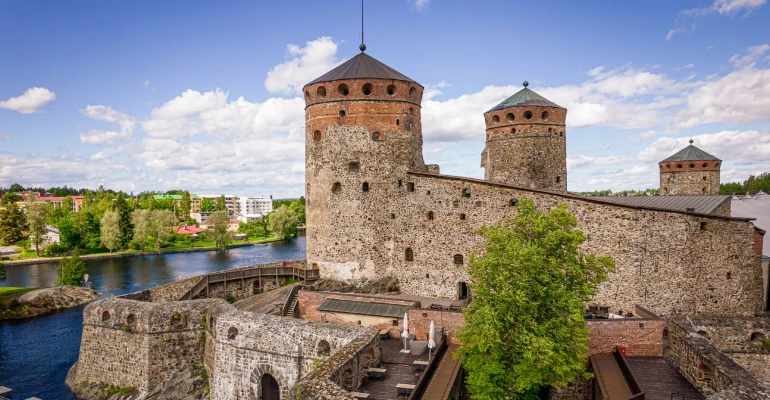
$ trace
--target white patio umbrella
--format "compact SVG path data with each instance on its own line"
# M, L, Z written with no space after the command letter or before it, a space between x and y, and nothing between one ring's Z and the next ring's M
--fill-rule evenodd
M404 313L403 326L404 330L403 328L402 336L404 339L404 348L403 352L408 352L407 346L408 328L408 313Z
M434 323L435 322L431 321L429 331L428 347L429 349L429 360L430 362L432 349L436 346L434 336Z

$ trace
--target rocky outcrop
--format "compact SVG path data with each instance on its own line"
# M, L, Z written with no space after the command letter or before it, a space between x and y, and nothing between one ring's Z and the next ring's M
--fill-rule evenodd
M78 362L74 364L68 373L65 383L73 392L78 399L85 400L202 400L208 398L208 381L205 369L201 366L195 366L178 371L148 392L144 393L133 387L119 387L99 382L74 382L77 371Z
M53 311L74 307L85 304L98 298L101 294L91 289L82 287L66 286L55 287L37 290L25 293L12 300L13 305L6 310L0 313L0 320L5 319L16 319L33 317Z

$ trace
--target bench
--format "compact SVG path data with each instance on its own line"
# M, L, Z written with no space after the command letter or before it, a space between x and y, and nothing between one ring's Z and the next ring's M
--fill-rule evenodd
M379 335L381 340L385 340L389 338L390 337L389 330L385 329L379 331Z
M354 398L359 399L366 399L370 398L370 394L366 393L356 392L352 392L350 393Z
M415 387L415 385L411 384L406 384L400 383L396 386L397 390L397 394L400 396L409 396L414 391Z
M387 369L383 368L369 368L364 371L367 373L367 377L372 378L380 379L380 380L384 379L387 371Z
M429 364L430 363L426 361L416 360L412 362L412 370L415 371L422 371L426 369Z

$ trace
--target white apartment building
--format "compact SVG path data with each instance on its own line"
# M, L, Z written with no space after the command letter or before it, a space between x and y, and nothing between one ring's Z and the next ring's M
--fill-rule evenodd
M263 216L269 213L273 210L272 205L272 199L267 199L263 197L242 197L237 199L237 214L250 216L251 215L259 214Z

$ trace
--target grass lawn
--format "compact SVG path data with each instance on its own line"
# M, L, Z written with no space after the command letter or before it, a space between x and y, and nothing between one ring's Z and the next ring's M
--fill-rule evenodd
M0 297L5 296L21 293L27 292L35 290L40 289L35 287L31 288L21 287L0 287Z

